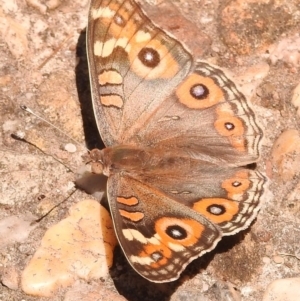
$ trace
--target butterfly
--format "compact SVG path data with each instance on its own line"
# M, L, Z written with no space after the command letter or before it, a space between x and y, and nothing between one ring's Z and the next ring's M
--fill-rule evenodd
M214 249L223 236L232 235L248 227L255 218L259 210L265 179L261 173L248 167L259 159L260 144L263 134L249 103L233 82L217 67L193 57L183 44L152 23L137 3L131 0L93 0L90 7L87 34L87 50L93 107L98 129L106 148L91 150L90 156L94 169L108 177L107 192L109 205L117 238L128 261L135 271L151 282L168 282L176 280L192 260Z

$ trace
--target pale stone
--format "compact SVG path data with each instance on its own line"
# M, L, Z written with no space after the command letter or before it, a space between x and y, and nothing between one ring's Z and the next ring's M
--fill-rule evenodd
M288 278L284 279L279 279L274 281L270 284L268 286L263 297L263 301L293 301L300 300L300 278Z
M75 145L72 143L67 143L64 148L65 148L66 151L70 153L75 153L77 150L76 145Z
M299 171L300 161L300 136L299 131L293 129L289 129L282 133L277 139L274 144L272 151L272 165L277 169L278 173L284 181L288 181L292 179Z
M276 255L277 256L273 256L273 261L277 264L283 264L284 262L284 258L280 256Z
M42 240L41 245L22 274L22 288L25 293L40 296L52 297L59 289L72 285L78 279L83 279L87 281L107 277L109 268L112 264L113 256L113 250L117 241L115 236L111 219L107 210L94 200L84 200L71 207L69 216L47 230Z
M7 267L0 269L0 282L7 287L12 290L16 290L18 289L19 279L19 273L17 267L13 266L8 266L10 267Z
M25 241L30 233L37 225L38 224L33 223L33 222L35 218L33 215L22 215L20 216L10 216L0 220L0 249L14 243L19 242L19 243Z
M299 66L300 62L300 38L299 33L297 33L293 35L279 40L279 42L269 47L269 58L272 64L276 64L278 61L282 61L292 66L297 67Z
M268 74L270 69L269 65L266 63L260 63L248 68L247 70L238 76L234 77L235 81L239 86L241 90L248 99L251 99L256 91Z

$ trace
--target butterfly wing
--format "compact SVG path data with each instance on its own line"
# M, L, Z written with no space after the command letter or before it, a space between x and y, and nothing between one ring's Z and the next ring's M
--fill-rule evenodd
M112 175L117 174L125 175L130 178L145 185L149 186L149 190L153 189L173 200L173 204L182 204L196 211L220 227L222 231L222 235L230 235L247 228L256 216L260 205L259 201L262 195L265 178L260 172L243 167L230 167L179 155L177 150L155 149L128 149L128 147L121 146L103 151L112 163L108 163Z
M192 61L191 55L186 51L180 43L167 35L150 21L134 1L127 0L123 1L113 0L94 0L91 5L87 36L88 57L94 110L100 133L104 143L108 146L119 144L126 144L125 133L133 126L140 123L149 118L153 111L157 110L161 104L161 100L168 96L189 72Z
M93 103L99 130L106 146L121 144L135 144L141 146L161 146L181 149L188 156L226 164L244 165L256 161L259 155L259 146L262 136L262 132L254 117L253 112L244 96L221 70L205 62L194 62L191 56L180 43L152 23L135 2L129 1L104 0L92 2L89 19L88 34L88 51Z
M169 97L163 100L159 108L154 112L149 119L144 121L144 126L138 130L138 125L131 127L127 132L125 138L132 144L142 143L146 146L177 149L187 156L221 164L240 166L255 162L259 156L259 147L262 137L262 131L255 119L254 113L244 95L238 90L233 82L225 75L223 71L205 62L197 62L193 70L172 93Z
M175 280L190 261L213 249L223 235L230 235L248 227L255 217L259 208L259 199L263 190L264 177L258 172L242 167L257 160L262 133L248 102L232 81L219 69L207 63L193 60L190 54L180 43L153 24L134 1L102 0L92 0L87 37L90 75L94 110L100 133L106 146L114 146L115 158L107 170L118 165L120 169L111 172L108 182L108 197L115 228L120 244L133 268L144 277L155 282L163 282ZM129 145L150 153L147 160L135 160L125 156L127 165L122 163L121 157L127 155L126 150L118 149L117 145Z
M214 248L221 237L221 232L213 223L193 210L182 204L178 203L175 206L175 201L159 191L125 175L116 174L108 178L108 196L115 229L118 239L126 257L133 268L141 275L147 279L154 282L167 282L176 280L189 262Z
M229 168L204 161L194 160L190 158L180 157L176 155L172 156L161 154L161 161L154 167L144 166L143 171L131 173L129 175L142 183L145 183L164 194L169 198L194 210L209 220L220 228L223 236L232 235L248 227L255 218L260 208L260 200L264 190L265 177L260 172L245 168Z

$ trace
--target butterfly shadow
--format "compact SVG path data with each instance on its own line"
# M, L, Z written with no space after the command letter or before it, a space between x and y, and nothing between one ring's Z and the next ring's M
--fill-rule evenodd
M79 63L77 64L75 72L76 76L76 82L78 97L80 103L83 126L87 149L91 149L96 148L101 149L105 147L99 133L94 115L91 96L89 75L88 66L88 62L86 50L86 32L82 31L78 39L76 53L76 57L79 58Z
M115 258L114 264L111 270L111 275L114 282L115 286L119 293L125 297L129 301L136 301L143 300L147 301L158 300L166 301L171 299L171 297L174 293L182 284L187 277L189 278L194 276L200 271L198 271L190 265L181 275L179 279L175 281L167 283L154 283L149 281L145 279L134 271L129 264L126 259L120 247L115 250L114 258ZM208 254L203 256L200 265L202 269L205 269L213 257L212 254ZM197 266L199 269L199 262Z
M248 229L235 236L224 237L215 249L190 263L181 275L179 279L173 282L159 284L150 282L135 272L128 263L120 247L115 248L114 260L114 264L111 270L111 276L119 293L126 297L128 301L149 300L170 300L172 296L175 292L186 280L191 279L206 269L212 262L216 256L221 255L228 252L243 240L245 235L249 231ZM218 274L215 278L219 278Z
M102 149L105 147L98 130L93 110L92 100L90 88L90 83L88 65L88 61L86 49L86 30L83 30L80 34L77 42L76 57L79 58L79 62L76 67L75 71L76 77L76 84L78 96L80 104L83 127L86 145L87 149L91 150L95 148ZM75 182L76 186L80 189L100 200L102 205L108 210L109 210L107 202L103 196L106 190L107 177L103 175L89 173L85 173L82 177L78 178Z
M147 301L158 300L168 301L181 285L186 281L195 277L208 268L208 266L213 265L213 270L218 270L218 265L222 264L222 257L227 255L244 240L245 236L252 230L249 228L233 236L224 237L219 243L215 249L210 252L191 262L182 273L179 279L173 282L160 284L150 282L135 272L127 261L120 247L116 247L114 254L114 264L110 271L111 276L114 282L116 288L120 294L130 301L136 301L143 300ZM225 273L221 274L212 275L217 281L216 283L229 280L230 282L230 275L227 277ZM234 269L234 258L232 258L232 266Z
M148 301L157 300L168 301L176 291L187 279L191 279L200 273L198 272L205 270L211 262L218 251L214 250L195 260L187 266L187 267L182 273L179 279L175 281L167 283L156 283L150 282L135 272L127 261L120 247L116 247L114 254L114 264L110 271L113 280L116 288L120 294L124 296L129 301L136 301L143 300Z

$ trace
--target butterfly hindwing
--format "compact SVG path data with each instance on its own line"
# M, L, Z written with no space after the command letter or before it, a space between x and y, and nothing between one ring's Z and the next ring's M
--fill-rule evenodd
M193 210L179 203L175 206L175 201L151 187L133 179L119 174L117 174L108 178L108 196L116 233L121 246L129 262L136 271L144 277L154 282L168 282L177 279L182 271L189 262L214 248L221 237L220 230L206 218L198 214Z
M198 62L196 67L169 96L161 102L161 106L152 115L150 119L144 121L144 126L138 131L130 132L130 129L126 134L130 143L153 147L158 146L168 148L177 149L188 156L222 164L241 166L251 163L257 160L259 156L259 147L262 137L262 132L255 118L254 113L245 97L231 80L226 77L223 71L205 62Z

